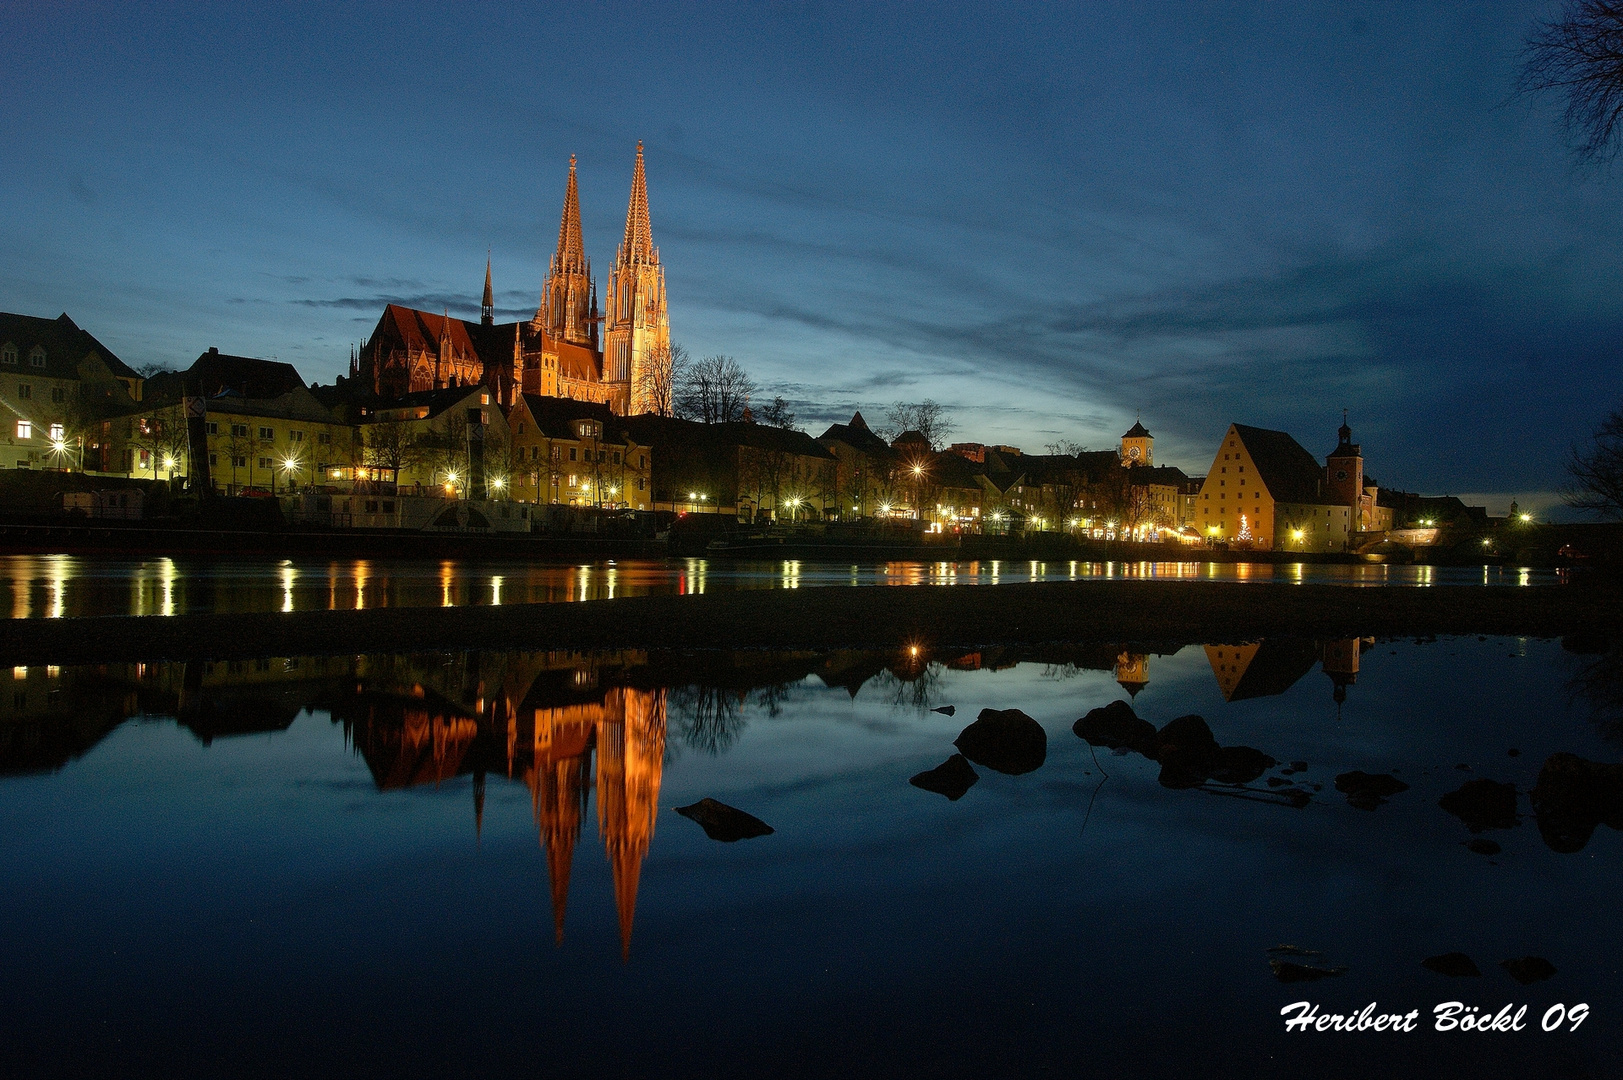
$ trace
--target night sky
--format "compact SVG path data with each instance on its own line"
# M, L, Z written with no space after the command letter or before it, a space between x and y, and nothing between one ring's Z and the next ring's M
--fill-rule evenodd
M532 316L558 225L569 154L578 155L586 241L601 288L623 226L635 142L645 141L654 236L667 270L673 337L695 355L729 354L793 404L806 429L928 395L950 407L961 439L1040 447L1061 438L1103 450L1139 415L1157 437L1157 459L1203 473L1228 422L1283 428L1323 455L1347 407L1371 473L1389 486L1543 505L1562 482L1561 456L1623 397L1623 174L1575 167L1553 122L1559 103L1512 97L1519 47L1542 4L911 5L263 5L0 3L0 310L72 316L128 362L186 365L207 347L292 361L308 379L331 381L390 300L475 318L489 248L502 318Z

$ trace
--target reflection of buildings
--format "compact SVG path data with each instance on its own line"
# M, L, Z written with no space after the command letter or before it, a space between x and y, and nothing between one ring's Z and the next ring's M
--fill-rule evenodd
M1149 683L1147 654L1130 652L1125 649L1119 653L1114 666L1113 673L1118 684L1133 698Z
M1272 638L1238 645L1208 645L1204 647L1215 678L1226 702L1283 694L1319 662L1334 684L1333 699L1338 703L1346 699L1346 687L1356 682L1361 653L1374 639L1347 638L1319 642L1290 638Z
M629 951L641 866L648 853L656 821L665 745L665 692L616 687L595 702L532 708L531 765L521 773L531 790L535 815L547 856L556 936L561 943L573 855L592 787L597 788L599 828L612 874L623 954ZM520 713L508 718L509 775L518 767Z

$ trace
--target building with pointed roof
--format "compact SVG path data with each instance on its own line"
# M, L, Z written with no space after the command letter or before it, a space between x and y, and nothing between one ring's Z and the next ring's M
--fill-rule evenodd
M1198 495L1196 526L1211 540L1255 549L1312 552L1351 551L1360 534L1390 528L1391 510L1378 507L1374 482L1363 474L1360 448L1350 442L1351 430L1343 424L1340 441L1323 466L1287 432L1232 424L1224 437Z
M634 390L649 383L649 366L669 357L669 328L663 268L652 240L642 143L638 144L625 232L609 285L610 309L606 317L599 312L597 290L583 235L576 161L571 155L556 250L550 257L534 318L509 323L496 323L492 269L488 258L478 324L396 304L389 304L352 362L353 394L388 399L412 393L483 384L503 407L510 407L521 393L604 403L622 416L647 411L649 397ZM599 324L606 323L606 346L600 343Z
M110 439L106 419L126 412L143 398L143 379L89 333L79 328L65 312L55 319L0 312L0 407L7 415L0 438L0 468L81 468L88 471L119 472L126 468L123 443Z
M604 377L609 381L628 385L630 392L629 414L636 415L651 411L653 388L649 385L653 366L669 362L670 335L664 271L652 240L642 142L638 143L624 235L610 279L605 327Z

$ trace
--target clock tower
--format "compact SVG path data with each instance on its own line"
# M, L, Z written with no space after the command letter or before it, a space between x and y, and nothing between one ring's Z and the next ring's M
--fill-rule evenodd
M1154 438L1141 422L1135 422L1132 428L1121 437L1119 455L1123 466L1153 466L1153 446Z
M1344 421L1338 432L1338 445L1327 457L1326 473L1328 490L1336 504L1359 508L1364 491L1363 463L1360 446L1351 442L1352 432L1346 421L1346 416L1344 411Z

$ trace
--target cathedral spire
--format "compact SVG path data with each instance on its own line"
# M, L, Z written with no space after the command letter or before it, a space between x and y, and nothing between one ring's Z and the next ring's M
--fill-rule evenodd
M619 261L623 265L629 263L657 263L657 253L652 244L644 165L643 144L638 141L624 240Z
M481 326L492 326L494 311L490 254L487 249L487 265L481 309Z
M557 261L557 269L565 273L585 271L584 254L577 182L575 156L571 154L565 200L561 219Z

